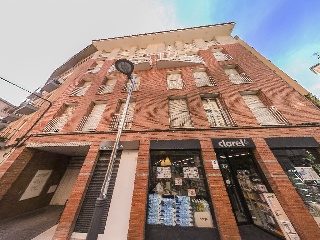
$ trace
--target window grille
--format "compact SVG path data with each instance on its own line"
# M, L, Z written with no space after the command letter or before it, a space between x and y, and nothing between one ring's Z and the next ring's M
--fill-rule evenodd
M266 106L257 95L253 94L247 94L249 95L244 95L242 96L245 102L250 109L257 120L261 125L280 125L287 124L288 122L276 108L275 106Z
M203 105L207 116L210 127L234 126L236 125L234 120L229 112L223 105L221 101L218 97L212 98L214 97L203 97L202 100Z
M205 70L203 71L199 70L195 70L193 73L195 81L197 87L210 86L215 86L215 81L214 83L213 77L209 76Z
M140 76L136 76L135 82L134 84L133 91L139 91L140 83L141 76L140 78ZM123 86L122 91L124 92L128 92L130 88L131 84L131 80L127 80L126 84Z
M253 81L244 73L238 73L238 71L234 68L228 68L224 69L225 72L228 76L231 82L234 84L252 83Z
M105 94L112 93L116 84L117 79L106 79L108 80L104 84L100 86L97 92L99 94Z
M84 81L81 85L83 86L79 86L74 89L71 93L70 96L83 96L89 88L91 84L91 81Z
M171 99L170 98L169 103L170 127L173 128L188 128L193 127L193 125L187 104L186 99Z
M181 73L168 73L167 76L167 88L170 89L182 89L183 87L183 81L181 77Z
M68 105L70 106L66 106L65 109L61 115L52 119L47 125L44 129L43 132L59 132L64 126L67 122L75 108L75 105Z
M125 102L121 102L121 104L118 111L116 112L112 118L110 126L110 130L117 130L119 126L124 108L125 106ZM128 108L127 114L124 123L124 130L128 130L131 129L133 120L135 105L137 103L133 102L130 102Z
M96 103L92 108L90 113L89 114L84 116L80 122L76 130L79 131L95 131L99 123L106 106L106 103Z

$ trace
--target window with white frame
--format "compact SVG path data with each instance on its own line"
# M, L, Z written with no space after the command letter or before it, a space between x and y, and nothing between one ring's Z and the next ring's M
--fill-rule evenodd
M170 127L173 128L189 128L193 127L193 123L191 119L191 116L189 112L187 103L186 99L182 98L178 99L169 99L169 109L170 123Z
M233 58L228 54L224 53L223 49L219 48L220 49L212 49L212 53L216 60L219 61L223 61L232 60Z
M231 115L224 105L222 100L218 97L218 94L214 95L208 96L203 96L201 97L204 108L210 127L236 126L234 125L236 125Z
M239 84L250 83L254 82L244 73L239 73L235 66L228 66L224 68L225 73L227 74L230 80L233 84Z
M275 106L268 106L264 104L256 93L252 93L251 92L247 93L243 93L241 94L246 104L252 112L255 117L260 124L263 125L280 125L287 124L287 121L282 115L276 108Z
M133 89L133 91L139 91L140 85L141 76L137 75L133 75L132 77L135 77L135 81ZM127 92L129 91L131 84L131 80L127 80L127 81L122 90L122 91Z
M70 96L83 96L87 91L91 85L91 79L85 79L71 92Z
M215 83L212 77L207 75L206 69L200 68L202 69L195 69L193 70L193 74L195 81L197 87L210 86L215 86Z
M100 121L104 111L106 107L106 102L94 102L91 106L88 112L88 114L83 117L78 126L76 130L79 131L95 131Z
M171 72L168 72L167 75L167 89L182 89L183 87L183 81L181 76L181 72L175 71Z
M107 77L105 81L103 83L99 88L97 92L99 94L105 94L112 93L116 84L117 80L116 77Z
M113 116L111 121L110 128L112 130L116 130L118 129L125 106L125 101L123 101L121 100L117 108L117 110L115 114ZM134 112L136 103L133 101L129 103L128 109L124 123L124 127L123 129L127 130L131 129L133 121Z
M87 73L95 73L99 72L102 67L102 66L104 62L105 61L96 61L87 71Z
M76 106L76 104L65 104L62 108L60 114L58 111L58 115L51 120L44 129L43 132L59 132L65 125L71 116Z

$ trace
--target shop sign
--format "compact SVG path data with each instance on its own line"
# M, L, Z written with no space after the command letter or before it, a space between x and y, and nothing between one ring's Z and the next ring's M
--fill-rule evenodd
M316 173L312 167L295 167L296 170L300 176L303 181L319 181L320 179L320 178L317 173Z
M223 139L212 139L212 143L215 149L216 148L254 148L255 146L251 138L227 138Z
M282 207L276 197L274 193L263 193L263 195L267 202L274 216L284 235L287 240L300 240L300 238L298 235L289 219L285 213Z

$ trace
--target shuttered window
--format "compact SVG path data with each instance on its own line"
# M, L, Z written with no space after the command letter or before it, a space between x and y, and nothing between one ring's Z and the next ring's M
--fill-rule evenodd
M279 122L272 112L271 110L270 112L270 107L264 105L263 103L257 95L253 94L249 94L247 95L242 95L243 98L245 102L252 112L255 117L261 125L279 125L284 123Z
M231 126L235 126L235 123L231 115L223 105L221 101L218 97L213 98L211 97L204 97L203 96L202 101L207 117L210 127Z
M76 106L74 105L66 105L64 110L62 114L59 116L52 119L47 125L44 129L43 132L59 132L64 126L67 122L68 120L71 116Z
M104 62L105 61L98 61L94 63L87 71L87 73L95 73L99 72L102 67L102 66Z
M225 68L224 70L225 72L228 76L231 82L234 84L252 83L253 81L244 73L240 73L234 68Z
M182 89L183 87L183 81L181 75L181 73L168 73L167 76L167 88L170 89Z
M210 86L214 86L215 84L215 83L212 77L210 75L210 78L205 70L195 70L193 73L195 81L197 87Z
M232 60L233 58L228 54L224 54L224 53L220 51L215 51L217 52L213 52L213 55L217 61L221 61Z
M76 87L71 93L70 96L82 96L86 93L90 86L91 85L91 81L83 81L81 85L80 83L80 86Z
M169 99L169 109L170 123L170 127L173 128L188 128L193 127L193 125L190 114L188 108L186 99Z
M118 79L107 79L105 83L100 86L97 92L99 94L105 94L112 93L116 84L117 80Z
M94 103L93 107L92 107L90 112L89 115L84 116L81 121L78 127L77 126L77 131L95 131L101 119L101 118L106 106L106 103Z
M135 82L133 89L133 91L139 91L140 85L140 81L141 77L139 76L134 76L136 77ZM122 91L127 92L129 91L131 84L131 80L128 80L124 86L122 90Z
M111 131L112 130L117 130L119 126L121 119L122 114L125 106L125 102L121 102L117 112L116 112L112 118L110 126ZM124 124L124 129L129 130L127 129L131 129L133 120L135 105L137 104L134 102L130 102L129 104L127 113Z

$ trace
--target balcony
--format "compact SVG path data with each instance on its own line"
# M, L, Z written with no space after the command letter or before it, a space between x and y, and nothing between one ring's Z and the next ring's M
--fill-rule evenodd
M20 114L24 114L27 115L35 112L39 109L38 107L33 105L32 102L23 102L18 108L16 111L16 113Z
M196 55L182 55L174 54L162 53L157 55L156 64L157 68L160 69L170 68L183 67L198 65L204 64L204 62L202 58L200 56Z
M150 70L152 67L152 62L151 57L134 57L130 59L129 59L134 65L134 71L139 71Z
M0 130L4 128L9 125L9 122L5 121L7 120L1 119L0 122Z
M228 76L230 80L233 84L238 84L249 83L253 83L252 79L251 79L244 73L240 73L242 74L229 74Z
M58 78L52 78L54 79L49 79L49 81L42 87L42 91L50 92L58 88L59 86L60 88L61 83L56 79Z
M12 113L10 114L4 118L2 119L8 122L12 122L17 120L23 115Z

